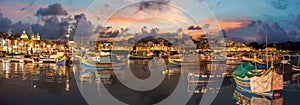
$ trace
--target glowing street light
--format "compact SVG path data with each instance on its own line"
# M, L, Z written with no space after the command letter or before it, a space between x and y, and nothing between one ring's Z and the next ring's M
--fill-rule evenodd
M68 33L66 33L66 37L69 38L70 36L70 34Z

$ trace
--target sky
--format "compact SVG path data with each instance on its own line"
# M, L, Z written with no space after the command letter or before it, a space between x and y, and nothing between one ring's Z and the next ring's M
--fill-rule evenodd
M224 37L249 42L264 42L267 36L269 42L300 41L300 14L299 7L300 1L296 0L0 0L0 31L15 33L21 33L23 29L31 33L35 33L39 32L45 39L58 39L63 38L70 24L74 29L72 34L77 35L97 34L101 31L107 31L105 36L117 36L125 33L130 36L132 34L138 35L159 34L175 34L181 31L197 39L201 34L215 33L224 30ZM113 27L104 29L103 27Z

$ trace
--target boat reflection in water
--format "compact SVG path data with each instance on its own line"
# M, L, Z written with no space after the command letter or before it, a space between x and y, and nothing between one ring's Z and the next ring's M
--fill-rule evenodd
M95 87L97 92L100 97L101 95L101 91L100 91L102 87L101 88L101 84L106 85L111 85L113 83L113 79L112 70L106 69L105 71L104 69L97 71L99 70L91 69L92 70L88 69L84 69L80 71L79 78L79 82L78 84L80 89L86 88L86 86L93 86Z
M257 104L262 105L263 103L280 105L283 104L283 96L286 104L297 102L300 90L300 74L291 74L287 76L284 76L284 88L281 95L282 97L270 99L243 92L235 89L235 85L233 79L224 75L224 70L229 68L229 67L224 64L212 63L214 64L209 63L198 66L184 66L189 64L183 64L183 67L168 67L161 71L158 69L155 71L166 77L162 81L167 81L166 84L162 84L160 92L145 92L127 91L122 82L116 80L117 78L127 80L128 82L132 82L127 75L128 71L121 69L114 70L110 69L92 69L80 68L80 63L75 64L70 67L66 66L57 66L56 64L46 63L41 64L25 63L16 63L0 62L0 92L5 94L0 103L1 105L5 105L26 104L35 105L72 104L76 105L87 104L81 95L87 95L79 92L91 92L92 100L104 100L102 96L108 96L113 94L122 100L128 100L132 104L137 104L154 103L164 98L166 94L173 94L170 88L174 87L182 89L182 93L192 97L189 103L198 104L206 93L216 95L213 104L223 104L227 105L238 104ZM130 68L133 74L140 79L146 79L150 74L149 67L161 67L152 60L130 60L125 68ZM157 63L165 65L168 64L167 60L160 59L155 62ZM183 85L177 86L177 80L181 81ZM120 78L115 76L117 74L123 74ZM294 97L285 98L291 95L296 95ZM74 75L79 79L75 81ZM236 65L230 67L235 69ZM88 103L91 104L100 104L98 103Z
M240 90L237 87L233 94L234 97L232 97L236 100L236 104L239 105L283 105L283 98L281 97L279 97L272 99L267 98L265 97L260 96L262 95L252 94L248 92L244 92Z

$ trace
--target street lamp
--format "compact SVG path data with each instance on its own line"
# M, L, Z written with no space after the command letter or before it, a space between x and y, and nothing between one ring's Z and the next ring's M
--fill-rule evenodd
M70 36L69 32L68 34L67 32L66 37L69 38Z
M70 32L66 33L66 36L68 40L67 41L67 52L68 54L69 47L69 43L70 33L68 33Z

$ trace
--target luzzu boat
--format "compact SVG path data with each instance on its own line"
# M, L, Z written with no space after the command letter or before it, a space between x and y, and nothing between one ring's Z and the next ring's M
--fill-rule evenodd
M94 61L89 60L91 59L86 58L82 58L81 61L81 67L84 68L92 68L99 69L97 68L108 69L121 69L124 65L120 62L122 61L117 60L116 56L110 55L106 56L102 56L98 59L100 60Z
M67 59L63 52L58 52L56 59L56 64L59 66L66 66L66 61Z
M154 57L153 54L143 54L143 52L138 52L138 53L133 55L129 55L129 59L132 60L139 60L148 59L152 59Z
M272 67L271 66L270 62L269 64L268 64L264 62L260 61L254 61L254 63L255 63L257 67L264 68L264 69ZM280 64L279 63L277 64L272 64L276 67L279 67Z
M176 67L181 67L182 60L179 55L175 55L177 56L171 56L168 58L169 66Z
M65 57L61 58L58 58L56 62L57 65L61 66L65 66L66 65L66 61Z
M179 55L172 55L174 56L169 56L168 59L168 63L170 67L181 67L182 66L183 58ZM199 65L205 64L206 62L206 60L203 60L199 55L197 60L196 58L196 61L190 60L185 60L184 63L191 63L198 62ZM190 58L193 59L195 58Z
M243 63L237 67L233 73L233 77L235 81L236 85L236 88L241 91L246 92L260 96L265 96L271 98L269 99L273 99L274 95L275 94L279 94L279 91L283 89L283 76L276 73L273 65L268 69L264 70L256 70L255 66L250 62L245 62Z
M279 67L280 63L281 62L271 62L274 64L268 63L262 59L260 59L255 56L254 57L252 60L252 63L253 61L258 68L266 69L271 67L272 66Z

